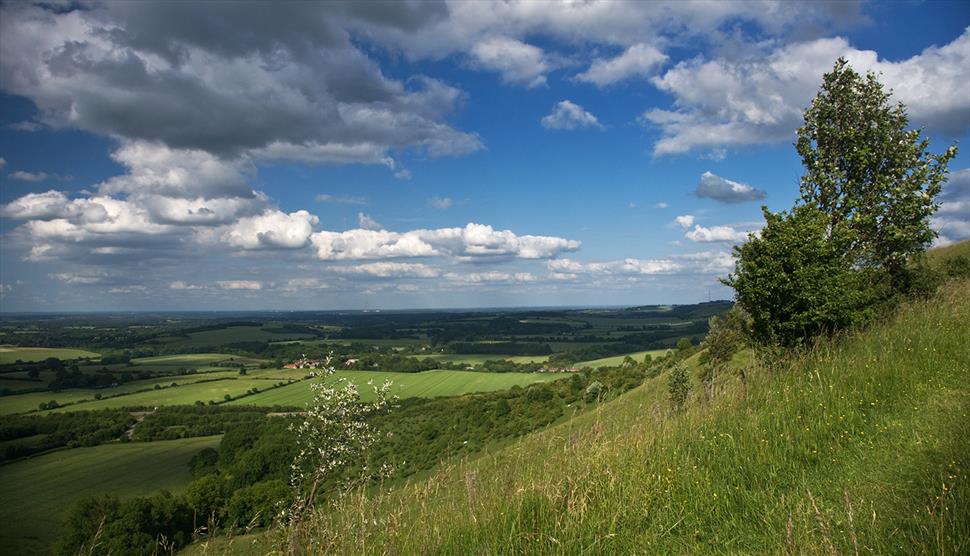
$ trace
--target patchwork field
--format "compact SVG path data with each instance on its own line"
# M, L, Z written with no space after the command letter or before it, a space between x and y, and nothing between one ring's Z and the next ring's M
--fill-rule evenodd
M374 372L366 371L338 371L333 375L332 380L345 378L358 385L363 400L373 400L373 393L367 382L371 380L377 385L388 379L393 382L392 392L401 397L432 397L460 395L470 393L503 390L516 386L522 387L533 383L559 379L567 375L547 373L479 373L466 371L435 370L418 373ZM312 398L311 381L304 381L230 402L229 405L247 405L268 406L279 405L299 407L305 405Z
M192 354L180 354L150 357L132 359L132 363L139 366L145 365L160 366L189 366L194 367L210 365L214 363L227 362L232 362L247 365L256 365L264 361L259 359L237 355L217 353L196 353Z
M100 358L100 354L88 351L78 349L58 348L42 348L26 347L0 346L0 364L8 364L13 363L19 360L26 362L42 361L52 357L64 360L83 358Z
M77 500L93 494L111 494L127 497L146 495L162 488L177 493L192 480L187 463L201 449L218 447L220 436L207 437L145 443L114 444L60 451L0 466L0 550L2 554L32 555L49 553L66 513Z
M172 337L167 339L169 343L187 347L196 347L219 346L241 342L260 342L312 338L312 334L290 331L284 331L274 332L278 329L254 326L231 326L224 328L190 333L185 337Z

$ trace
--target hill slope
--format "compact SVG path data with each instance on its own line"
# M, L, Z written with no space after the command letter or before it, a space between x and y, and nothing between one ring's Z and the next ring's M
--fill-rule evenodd
M970 342L970 281L947 284L933 300L904 305L890 321L823 346L799 358L769 367L748 366L746 385L736 375L724 376L714 400L706 403L697 386L685 412L671 412L664 375L597 410L527 438L499 452L441 470L422 482L381 495L350 494L319 510L302 539L318 552L466 553L967 553L970 549Z

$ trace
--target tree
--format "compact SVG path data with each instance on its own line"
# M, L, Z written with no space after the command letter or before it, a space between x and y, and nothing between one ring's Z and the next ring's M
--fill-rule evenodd
M709 400L713 393L714 381L718 373L724 368L734 355L742 346L747 325L746 316L740 308L736 306L723 317L714 316L709 319L709 331L702 344L705 350L700 360L703 365L701 377L705 387L705 394Z
M766 223L759 237L751 237L747 242L734 248L736 263L734 272L723 282L734 289L737 302L751 317L751 337L760 344L777 344L788 347L799 345L806 339L863 321L869 317L876 294L869 284L867 273L854 270L844 247L844 242L828 235L828 216L814 207L802 205L787 213L772 213L764 208Z
M894 290L904 289L908 257L924 250L937 234L929 226L929 218L938 207L935 200L947 175L947 164L957 154L955 145L938 155L927 152L928 142L919 129L910 130L904 104L890 104L891 91L885 91L872 71L863 77L854 71L844 58L839 58L831 72L824 76L820 91L804 114L804 125L797 130L796 149L806 170L801 183L801 202L827 215L829 236L840 234L849 241L848 248L854 266L880 269L886 273Z
M690 386L690 377L685 365L679 364L672 370L668 385L668 389L672 403L677 410L682 410L686 403L689 394Z

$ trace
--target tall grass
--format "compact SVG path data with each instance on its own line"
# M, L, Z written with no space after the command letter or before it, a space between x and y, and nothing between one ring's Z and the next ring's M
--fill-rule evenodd
M760 367L745 360L745 382L735 374L721 376L717 395L707 402L697 385L683 413L670 410L664 374L611 403L478 459L449 465L422 481L391 491L349 493L320 508L305 529L296 533L307 553L470 554L521 553L611 554L616 553L957 554L970 552L970 342L970 282L950 283L934 299L903 305L891 320L815 347L811 352Z

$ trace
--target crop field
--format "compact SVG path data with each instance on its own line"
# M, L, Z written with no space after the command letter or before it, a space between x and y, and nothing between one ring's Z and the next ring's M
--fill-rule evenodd
M153 390L142 394L158 394L188 387L192 384L217 378L230 380L239 378L238 371L222 370L209 373L156 378L129 382L114 387L97 389L72 389L59 392L47 391L11 395L0 398L0 415L29 412L37 409L40 403L56 401L60 404L76 404L63 408L63 411L85 410L90 408L99 409L129 405L140 405L136 403L129 404L123 401L137 394L124 395L113 399L95 400L95 395L100 394L104 398L151 388L158 384L163 390ZM92 405L110 401L119 402L115 405ZM173 382L180 386L174 388L169 388ZM265 379L259 388L267 385ZM220 384L222 381L211 384Z
M192 367L205 366L220 362L225 362L229 361L246 365L256 365L262 362L263 360L243 356L217 353L199 353L197 354L180 354L150 357L132 359L132 363L138 366L148 365L155 366L181 366Z
M19 360L26 362L42 361L52 357L64 360L83 358L100 358L100 354L78 349L56 348L40 348L26 347L0 346L0 364L8 364L13 363Z
M124 497L147 495L161 488L177 493L192 480L187 463L191 457L204 448L218 448L220 436L143 443L139 442L106 445L60 451L0 466L0 549L0 553L24 555L49 553L66 513L76 501L86 496L98 494L112 494Z
M642 362L644 356L648 354L654 357L663 356L668 350L667 349L656 350L642 351L593 360L578 362L572 366L579 368L588 367L597 368L603 366L617 366L621 365L625 357L630 356L638 362Z
M462 365L472 365L481 364L488 360L505 360L517 363L525 363L544 362L548 360L548 356L544 355L530 356L500 355L488 354L434 354L436 355L422 356L420 358L434 359L443 362L451 362Z
M565 374L541 373L481 373L465 371L435 370L418 373L375 372L367 371L337 371L331 380L345 378L357 384L363 400L373 400L373 393L367 382L371 380L377 385L388 379L393 382L392 392L401 397L432 397L460 395L470 393L503 390L516 386L523 387L533 383L553 380L563 378ZM229 405L246 405L269 406L278 405L299 407L305 405L312 398L311 381L304 381L230 402Z

